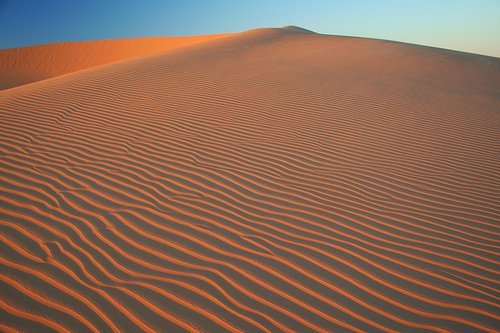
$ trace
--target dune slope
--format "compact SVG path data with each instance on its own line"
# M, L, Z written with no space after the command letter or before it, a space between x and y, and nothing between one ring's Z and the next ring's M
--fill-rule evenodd
M196 332L498 332L500 328L499 258L500 238L500 59L386 41L319 35L292 29L259 29L161 54L119 62L0 92L1 170L1 329L47 332Z
M227 36L231 34L210 35L183 37L164 37L136 38L79 42L66 42L0 50L0 90L9 88L89 68L123 60L174 49Z

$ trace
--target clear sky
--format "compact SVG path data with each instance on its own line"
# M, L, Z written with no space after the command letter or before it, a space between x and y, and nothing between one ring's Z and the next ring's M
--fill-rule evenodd
M242 31L259 27L276 27L288 25L295 25L322 33L387 39L440 47L500 57L500 0L0 0L0 48L5 48L65 41L77 41L128 37L192 35Z

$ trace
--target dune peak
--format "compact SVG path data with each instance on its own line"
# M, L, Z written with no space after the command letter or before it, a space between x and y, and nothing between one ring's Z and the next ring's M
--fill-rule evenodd
M312 34L316 34L316 32L303 28L298 26L292 25L289 25L281 27L281 29L291 30L294 31L299 32Z

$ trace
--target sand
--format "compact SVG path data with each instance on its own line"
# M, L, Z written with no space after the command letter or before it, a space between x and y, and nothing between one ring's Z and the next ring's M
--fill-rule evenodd
M254 30L157 54L95 67L0 92L1 170L1 330L80 332L196 332L498 332L500 328L499 258L500 238L500 59L395 42L323 35L288 28Z
M70 73L85 69L119 61L174 49L228 36L231 34L215 34L209 35L182 37L156 37L90 41L84 42L66 42L0 50L0 90Z

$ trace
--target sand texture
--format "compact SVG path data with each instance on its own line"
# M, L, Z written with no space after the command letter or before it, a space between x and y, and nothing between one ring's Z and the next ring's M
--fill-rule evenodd
M321 35L292 28L253 30L157 54L99 66L0 92L0 122L1 228L0 331L59 332L500 332L500 59L421 46L377 40ZM81 58L85 65L67 62L61 68L33 66L55 75L102 62L98 59Z

